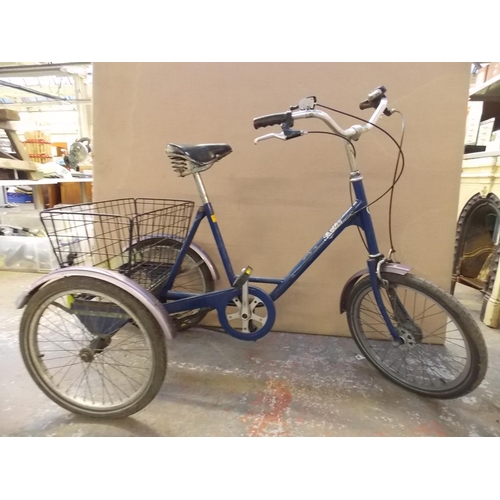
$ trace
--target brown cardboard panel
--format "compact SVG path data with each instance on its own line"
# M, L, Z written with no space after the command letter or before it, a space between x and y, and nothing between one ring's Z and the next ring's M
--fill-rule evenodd
M251 122L255 116L283 111L306 95L316 94L320 102L369 119L370 111L359 111L358 104L377 85L387 86L390 105L404 112L407 126L404 144L406 170L395 194L394 237L398 259L413 266L415 272L449 289L467 106L470 64L459 63L95 63L94 71L94 194L97 200L112 197L149 196L199 200L192 177L180 178L175 175L164 152L167 142L191 143L228 142L235 151L203 174L208 194L214 206L235 270L251 264L256 275L284 276L349 206L348 178L349 172L342 139L321 135L311 135L285 142L270 140L254 146L253 138L271 131L271 127L255 131ZM365 266L366 254L355 228L349 228L277 303L278 314L275 330L342 335L348 335L346 320L339 314L338 303L343 285L350 275ZM397 150L388 138L376 130L363 136L356 144L359 165L368 195L373 200L391 184ZM387 197L371 208L382 252L388 252ZM205 225L195 240L206 249L224 273L209 231ZM401 120L395 115L379 123L399 139ZM296 122L296 128L327 130L323 123L307 120ZM340 124L345 128L356 121L336 114Z

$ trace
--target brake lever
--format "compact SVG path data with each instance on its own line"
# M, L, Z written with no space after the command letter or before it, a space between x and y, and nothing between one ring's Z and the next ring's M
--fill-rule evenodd
M258 137L254 140L254 144L258 144L257 143L268 139L275 138L282 140L286 140L287 139L283 132L279 133L272 133L268 134Z
M286 129L279 133L272 133L264 135L259 137L254 140L254 144L268 139L275 138L282 140L287 140L307 134L307 131L299 130Z

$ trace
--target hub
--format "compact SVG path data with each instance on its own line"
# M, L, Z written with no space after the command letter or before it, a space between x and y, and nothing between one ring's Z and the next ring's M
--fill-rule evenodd
M89 363L93 361L95 357L95 355L101 353L111 342L111 336L108 336L102 337L98 337L91 341L88 347L82 348L79 353L79 357L85 362Z
M398 332L402 341L402 346L412 349L418 342L412 332L403 327L398 327Z
M82 348L78 356L82 359L81 360L87 363L89 363L93 361L95 357L95 353L94 352L91 348L87 347L83 348Z

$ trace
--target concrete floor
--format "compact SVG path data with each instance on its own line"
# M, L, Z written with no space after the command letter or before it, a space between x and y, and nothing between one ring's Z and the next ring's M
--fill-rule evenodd
M13 303L16 296L37 278L36 274L0 272L0 435L8 436L500 436L500 331L490 330L480 323L488 345L490 364L486 379L475 392L458 400L442 401L427 399L410 393L386 380L360 355L352 339L280 333L272 333L257 342L246 343L215 332L196 329L183 333L169 345L169 362L166 381L156 399L145 409L129 418L112 421L88 419L71 414L50 401L36 386L25 369L19 351L17 337L21 312L15 309ZM481 294L460 285L457 295L478 319Z

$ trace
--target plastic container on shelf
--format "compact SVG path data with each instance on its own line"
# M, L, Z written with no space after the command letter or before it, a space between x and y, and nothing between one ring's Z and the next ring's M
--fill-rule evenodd
M11 192L7 192L6 195L6 199L8 203L33 203L33 197L31 194L19 193Z
M44 237L14 236L0 236L0 271L29 271L33 272L46 273L58 268L59 266L48 238Z

